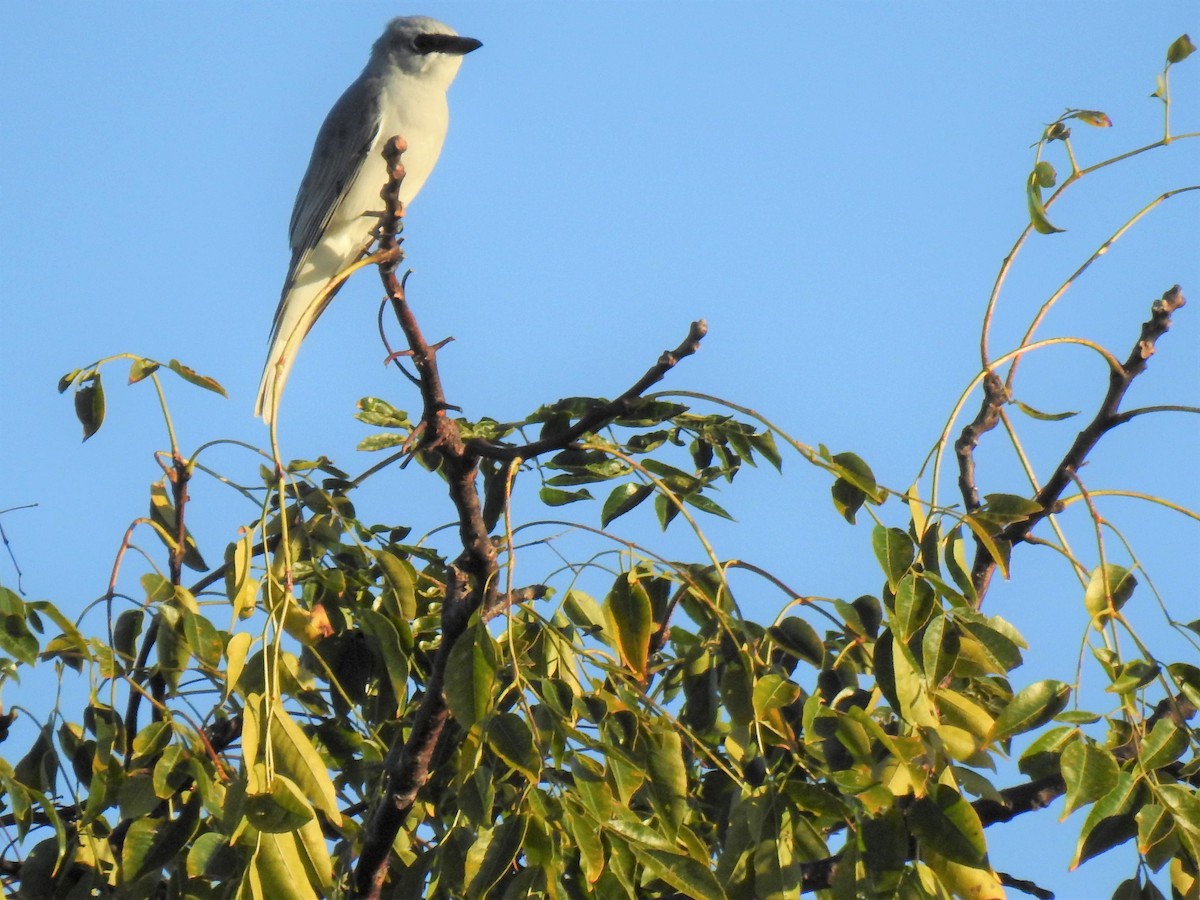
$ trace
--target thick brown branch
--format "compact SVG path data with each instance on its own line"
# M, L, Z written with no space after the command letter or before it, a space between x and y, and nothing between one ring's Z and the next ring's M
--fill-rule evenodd
M1141 334L1125 363L1119 368L1110 370L1108 390L1094 418L1079 434L1042 488L1033 499L1041 506L1040 511L1003 529L997 539L1013 545L1024 540L1038 523L1053 512L1063 492L1071 482L1072 474L1084 464L1089 454L1103 436L1123 422L1119 407L1130 385L1146 368L1148 359L1155 353L1157 340L1170 329L1172 313L1186 303L1179 285L1175 285L1151 305L1151 318L1142 325ZM985 594L997 563L982 547L975 557L972 573L972 580L979 598Z
M959 488L967 511L972 512L980 508L981 502L975 479L974 451L982 435L995 428L1000 420L1001 409L1009 398L1003 382L994 372L988 371L983 380L983 398L980 410L975 419L965 427L954 446L959 465Z
M389 167L389 181L382 194L388 209L381 223L380 249L396 252L379 267L387 295L406 338L419 377L422 400L423 452L437 452L458 519L462 552L452 569L441 616L441 642L425 687L425 694L405 741L392 746L385 760L386 786L364 831L364 842L354 874L354 889L359 897L378 898L386 877L391 847L430 772L430 762L449 715L442 687L450 652L465 631L475 610L493 608L497 603L496 575L498 568L496 553L484 521L477 483L479 457L465 446L456 423L445 415L448 406L437 369L436 349L426 342L406 300L404 283L395 277L395 263L400 259L398 232L404 212L397 196L405 173L399 159L406 146L402 139L394 138L385 152Z
M457 423L445 414L449 408L437 368L437 345L430 345L424 338L406 298L404 281L395 277L395 265L401 257L398 234L404 212L397 196L405 172L399 158L406 147L398 137L388 147L389 182L382 195L388 210L381 221L380 251L391 251L379 265L388 299L403 331L419 378L422 406L420 452L436 454L457 514L462 551L452 567L441 616L441 643L435 655L423 697L404 742L392 746L385 760L386 786L363 832L363 844L353 877L357 897L378 898L386 878L391 848L419 793L429 777L436 748L450 715L442 689L449 655L477 611L486 621L513 603L541 596L545 589L537 586L505 595L497 590L497 552L486 525L478 488L479 463L483 456L500 459L528 458L550 449L558 449L632 409L644 391L663 377L681 359L695 352L706 331L704 322L693 323L687 339L673 351L665 352L638 382L616 400L596 408L562 436L522 447L497 446L480 441L464 442Z

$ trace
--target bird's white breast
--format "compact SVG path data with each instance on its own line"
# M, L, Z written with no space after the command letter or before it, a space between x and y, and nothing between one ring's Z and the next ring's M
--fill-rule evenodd
M444 90L428 87L420 80L401 73L394 73L382 83L380 127L376 139L337 213L338 224L348 225L364 216L372 217L363 234L367 234L374 225L375 214L382 212L383 206L380 193L387 181L387 167L382 155L383 147L393 136L401 135L409 145L402 158L406 174L401 186L400 199L406 206L414 198L429 176L439 156L448 126L448 109Z

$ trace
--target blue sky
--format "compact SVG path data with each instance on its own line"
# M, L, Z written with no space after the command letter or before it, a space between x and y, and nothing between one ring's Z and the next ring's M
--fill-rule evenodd
M979 319L998 266L1025 222L1024 183L1040 128L1068 106L1106 110L1113 129L1075 128L1075 150L1085 165L1159 138L1162 107L1148 97L1170 41L1200 26L1195 4L555 4L433 3L412 11L383 4L57 4L7 2L0 11L0 200L0 380L0 508L37 503L2 520L29 594L77 612L102 593L126 525L143 511L164 436L150 385L123 386L123 366L107 372L109 421L82 447L69 398L54 393L60 374L118 351L181 361L225 384L229 401L168 381L168 398L185 449L219 437L266 445L251 408L287 256L287 218L318 127L392 14L426 12L483 41L451 88L451 129L439 166L408 214L410 297L428 337L455 336L440 358L448 395L469 416L514 419L559 396L618 394L700 316L711 326L702 351L673 373L665 387L709 392L760 410L801 440L860 453L887 485L907 487L978 362ZM784 473L745 472L721 500L739 521L709 528L719 553L764 565L804 593L850 598L879 590L866 528L838 524L823 476L791 458ZM367 430L352 418L356 399L374 393L415 409L411 389L384 366L374 328L378 283L369 272L344 290L305 343L284 399L280 432L285 457L328 455L353 472L376 461L353 450ZM1158 208L1074 286L1044 325L1043 336L1085 335L1126 356L1151 301L1176 281L1200 298L1200 204L1192 193ZM1066 233L1032 240L1010 279L999 310L992 346L1010 348L1041 301L1117 226L1160 192L1196 180L1197 146L1186 142L1085 179L1052 213ZM994 589L988 608L1016 622L1032 645L1016 683L1070 675L1085 627L1079 587L1062 564L1028 548L1017 554L1017 578ZM1193 416L1144 417L1107 439L1084 474L1090 486L1135 488L1200 508L1200 438ZM1052 811L994 831L995 866L1073 897L1093 896L1133 873L1132 852L1064 873L1083 813L1059 825ZM1104 509L1127 533L1169 605L1185 620L1194 617L1196 524L1143 505L1114 501ZM1057 349L1028 362L1017 392L1035 408L1093 410L1104 388L1104 368L1081 350ZM1200 378L1200 308L1183 309L1129 402L1195 404ZM432 527L445 517L438 484L415 468L381 479L380 518ZM256 508L212 483L196 482L193 525L211 561ZM979 454L986 491L1019 491L1023 483L1011 455L995 435ZM1175 72L1176 132L1200 130L1200 60ZM1043 474L1081 426L1026 423L1028 446ZM1173 660L1188 651L1166 631L1150 594L1136 620ZM247 451L225 446L205 457L211 466L250 479L258 462ZM754 585L743 599L749 615L769 620L779 599ZM1080 556L1095 563L1089 523L1077 514L1070 521ZM0 581L16 584L11 562L0 557Z

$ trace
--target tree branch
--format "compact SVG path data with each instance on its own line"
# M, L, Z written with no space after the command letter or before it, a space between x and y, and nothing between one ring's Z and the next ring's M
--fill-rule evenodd
M553 437L528 443L522 446L494 443L479 439L470 440L467 446L481 457L504 461L516 459L531 459L541 454L563 450L583 436L607 425L632 411L648 389L663 379L668 372L683 359L697 352L708 327L703 319L691 323L687 337L673 350L664 351L657 361L636 383L614 400L594 407L571 427Z
M354 896L378 899L387 875L391 848L420 791L430 776L431 762L449 716L443 686L450 653L477 611L486 622L514 603L543 596L545 587L535 586L504 595L497 589L497 551L486 525L478 487L479 463L483 457L505 460L528 458L552 449L561 449L582 435L616 419L633 408L643 392L658 381L683 358L694 353L706 331L703 321L692 323L687 339L674 350L665 352L637 383L615 400L597 407L559 437L518 447L463 440L457 423L446 415L448 408L435 357L439 346L427 343L406 300L405 279L396 279L396 265L402 258L399 233L404 213L398 192L405 173L400 159L407 145L398 136L384 149L390 177L382 195L387 209L380 224L379 267L387 296L406 339L419 382L422 404L419 452L436 453L457 515L462 552L451 566L441 617L441 640L432 665L423 697L404 741L391 747L384 762L386 786L363 831L363 845L353 875Z
M1024 540L1041 520L1053 513L1062 493L1071 482L1072 474L1085 463L1088 455L1105 434L1128 419L1121 416L1119 407L1129 387L1135 378L1145 371L1149 357L1155 353L1157 340L1169 330L1173 312L1186 304L1180 285L1175 285L1151 305L1151 319L1143 323L1140 335L1124 365L1110 370L1108 389L1099 409L1092 420L1079 434L1042 488L1033 498L1042 508L1027 518L1009 525L1000 532L996 539L1014 545ZM980 602L986 592L997 563L986 549L978 547L971 575Z

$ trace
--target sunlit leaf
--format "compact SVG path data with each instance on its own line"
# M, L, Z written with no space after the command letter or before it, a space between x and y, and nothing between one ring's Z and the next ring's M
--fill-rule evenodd
M159 369L161 364L153 360L143 358L134 360L131 366L128 383L133 384L145 379Z
M199 374L192 369L184 365L177 360L171 359L168 364L169 368L186 381L197 386L218 394L223 397L227 397L226 391L215 379Z
M623 573L615 579L614 584L606 598L603 607L609 627L616 640L616 645L626 666L641 679L645 677L651 636L654 625L651 599L645 588L633 573Z
M1060 759L1061 770L1066 787L1066 798L1060 820L1065 820L1073 811L1102 797L1116 786L1119 772L1118 763L1110 751L1085 738L1070 743L1063 752Z
M1018 408L1023 413L1032 418L1043 421L1060 421L1079 415L1078 411L1068 411L1057 413L1048 413L1040 411L1029 405L1013 397L1010 402Z
M1085 607L1092 617L1095 627L1102 628L1106 619L1121 609L1131 596L1137 584L1137 579L1129 570L1116 564L1109 563L1095 568L1091 573L1084 597Z
M513 713L499 713L490 720L486 728L486 739L493 752L511 767L519 772L532 784L537 784L542 761L542 757L534 745L533 735L523 718Z
M1029 214L1031 222L1036 231L1042 234L1049 234L1064 231L1050 223L1047 216L1041 193L1043 187L1050 187L1055 183L1056 177L1053 167L1041 160L1035 167L1028 177L1026 195Z
M1110 118L1106 113L1096 110L1075 110L1070 117L1077 119L1093 127L1112 127L1112 122Z
M1071 686L1062 682L1049 679L1032 684L1021 690L1005 708L997 719L990 737L993 742L999 742L1013 735L1032 730L1048 722L1064 708L1070 697Z
M1140 764L1145 771L1154 771L1175 761L1188 746L1188 731L1175 723L1170 717L1163 717L1156 722L1150 734L1146 736L1141 749Z

